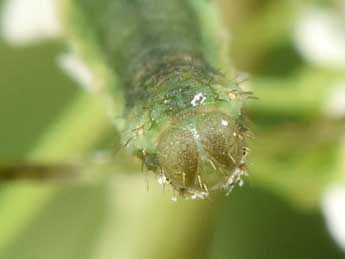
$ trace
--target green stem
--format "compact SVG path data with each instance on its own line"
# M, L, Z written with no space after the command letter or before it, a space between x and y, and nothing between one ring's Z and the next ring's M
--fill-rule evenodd
M109 131L109 121L104 110L104 104L98 99L92 96L80 95L76 100L61 116L51 127L47 133L34 148L29 156L30 160L54 162L58 161L69 160L78 153L82 154L93 145L100 140L104 133ZM0 227L2 230L0 233L0 251L12 243L23 230L41 210L58 193L59 187L52 185L35 185L24 183L11 183L5 190L1 197L0 220Z

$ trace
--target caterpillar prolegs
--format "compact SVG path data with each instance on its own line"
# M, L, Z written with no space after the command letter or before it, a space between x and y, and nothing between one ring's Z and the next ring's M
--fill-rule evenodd
M203 198L213 191L224 188L228 193L245 173L245 162L247 154L246 135L247 130L243 123L242 106L248 94L240 89L236 83L228 78L230 71L227 62L227 53L222 46L227 44L221 31L214 4L210 1L179 0L63 0L61 12L65 22L66 34L73 49L83 56L93 69L98 72L100 85L104 85L116 102L124 102L121 113L126 118L125 126L118 125L123 131L122 138L123 144L135 155L140 158L147 169L156 173L162 183L167 182L184 197Z

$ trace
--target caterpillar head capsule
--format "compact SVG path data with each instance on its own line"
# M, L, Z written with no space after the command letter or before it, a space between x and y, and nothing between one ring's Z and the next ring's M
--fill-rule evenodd
M219 111L200 111L197 113L188 113L173 121L160 135L158 140L157 153L160 167L164 175L172 186L176 190L185 197L200 197L207 196L209 192L215 190L223 188L230 191L235 183L239 181L242 174L246 156L247 148L241 130L236 121L224 113Z

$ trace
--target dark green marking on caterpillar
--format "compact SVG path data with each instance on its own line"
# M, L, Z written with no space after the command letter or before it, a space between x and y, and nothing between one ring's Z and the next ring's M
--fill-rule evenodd
M158 175L161 183L169 183L178 193L187 198L203 198L213 191L221 189L230 192L235 184L242 181L241 176L245 175L245 163L248 149L246 143L247 130L243 123L242 107L249 94L241 90L236 83L228 79L226 75L220 72L222 51L209 51L210 42L205 33L195 1L174 0L74 0L70 6L70 16L76 15L79 20L73 26L79 35L88 34L85 38L97 47L107 66L111 68L119 83L108 86L114 95L124 94L124 115L127 119L122 138L124 144L134 154L142 160L146 168ZM198 1L203 4L209 1ZM88 28L83 32L83 26Z

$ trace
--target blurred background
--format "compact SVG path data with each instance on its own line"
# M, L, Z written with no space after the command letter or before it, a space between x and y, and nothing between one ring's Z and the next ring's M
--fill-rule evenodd
M139 169L139 165L122 164L108 179L81 184L13 183L1 183L0 188L0 259L58 259L104 259L108 258L131 259L176 259L180 258L221 259L266 259L273 258L318 259L332 259L345 258L345 123L345 0L296 1L280 0L219 0L220 9L231 40L229 58L237 69L249 75L249 81L243 84L251 88L259 99L248 104L247 112L251 129L256 137L250 141L249 174L243 187L235 189L229 197L216 196L208 200L170 202L171 192L162 190L153 176L149 176L149 191L146 190L145 175L138 173L128 173ZM56 162L78 159L85 154L112 147L118 143L118 134L114 131L106 113L106 105L96 96L88 93L62 71L57 62L59 56L65 49L64 43L58 36L61 29L55 19L51 0L0 0L1 39L0 44L0 163L17 163L24 160Z

